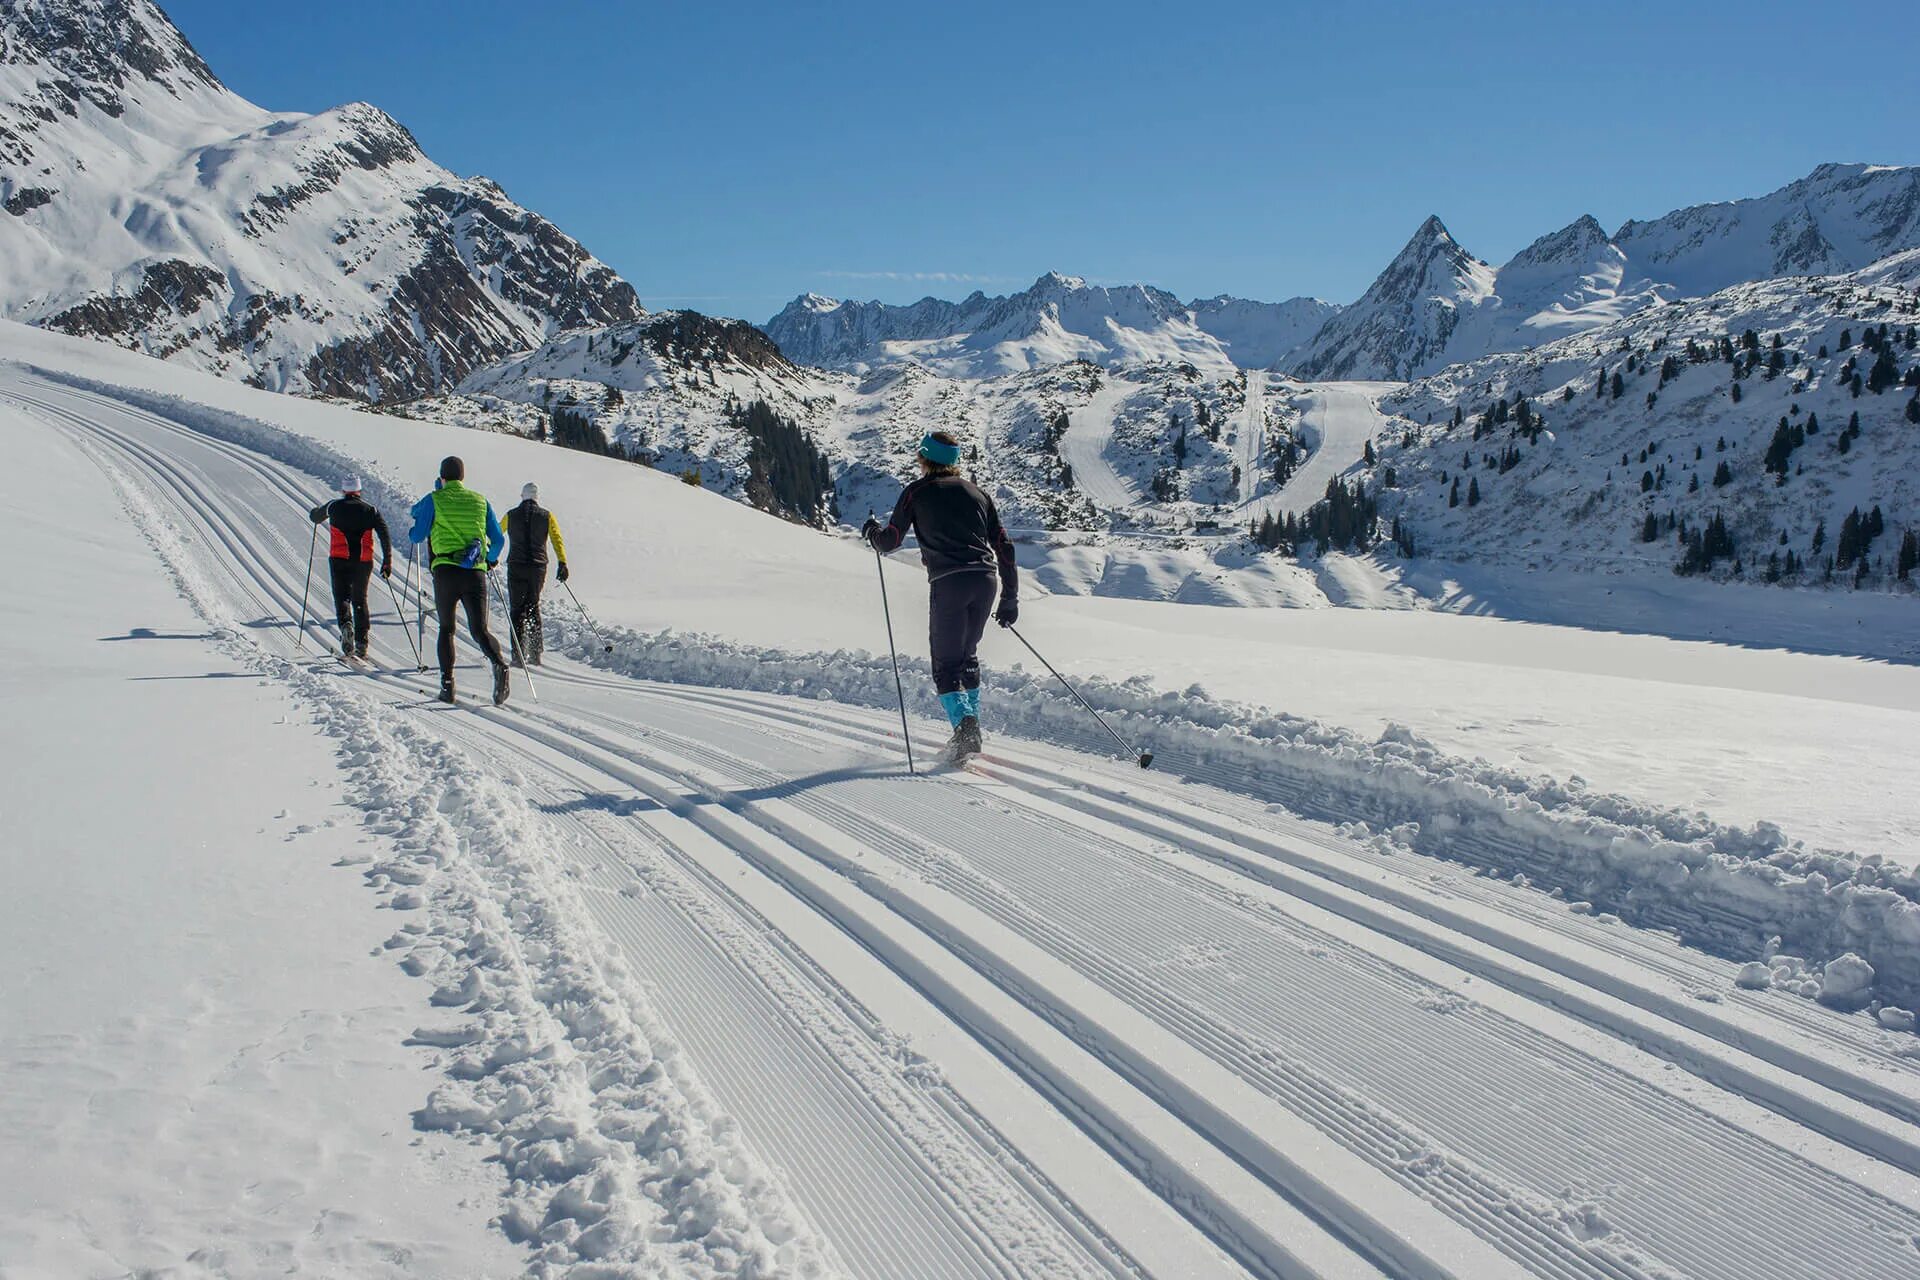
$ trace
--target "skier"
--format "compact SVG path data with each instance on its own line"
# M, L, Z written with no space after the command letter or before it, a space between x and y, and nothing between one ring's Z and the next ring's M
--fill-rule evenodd
M937 431L924 435L917 454L922 476L905 487L886 526L870 517L862 528L862 537L882 555L900 547L910 527L916 534L930 584L930 639L933 681L954 732L945 752L950 760L959 761L982 750L982 737L978 722L981 675L977 651L989 614L1004 628L1018 622L1018 584L1013 545L1004 531L992 499L959 473L960 444L949 432ZM998 607L994 609L996 572L998 579Z
M438 624L437 650L441 674L440 702L455 702L454 669L456 610L464 606L472 638L492 664L494 677L493 701L496 706L506 702L510 692L508 665L489 629L486 575L497 565L505 540L493 509L484 496L464 486L465 467L462 458L450 456L442 460L437 486L412 507L411 542L428 543Z
M557 561L556 579L564 584L570 577L563 538L553 514L538 504L538 486L530 481L522 487L520 505L509 511L502 522L511 546L506 559L510 624L510 642L515 664L541 666L544 644L540 606L546 579L549 542Z
M366 659L370 627L368 592L373 566L373 545L376 534L381 548L380 574L384 578L392 577L391 542L388 526L380 512L361 497L362 487L359 477L350 475L340 483L341 497L319 505L309 512L313 524L330 523L329 569L343 658Z

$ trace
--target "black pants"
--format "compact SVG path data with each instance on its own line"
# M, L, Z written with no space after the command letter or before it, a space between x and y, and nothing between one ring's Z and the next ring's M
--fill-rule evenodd
M953 573L930 583L930 647L936 691L942 694L981 686L977 648L994 604L998 584L993 571Z
M499 646L490 633L486 575L483 571L442 563L432 568L435 603L438 622L437 651L443 683L452 679L455 648L456 608L464 607L473 640L495 666L503 665L504 661Z
M509 562L507 569L507 584L510 620L510 643L515 654L531 659L539 659L544 652L543 623L540 606L547 573L546 564L516 564Z
M329 558L331 586L343 648L365 648L370 631L369 586L373 565L371 561L354 561L341 558Z

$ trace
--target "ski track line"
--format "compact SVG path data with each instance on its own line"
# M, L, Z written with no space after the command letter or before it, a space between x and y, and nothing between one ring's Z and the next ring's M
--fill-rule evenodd
M929 862L922 860L917 870L930 877L936 872L946 876L949 885L962 887L973 893L983 915L987 906L1004 912L1026 912L1022 923L1036 934L1045 933L1056 946L1064 946L1064 935L1052 921L1035 913L1034 908L1037 903L1050 900L1044 895L1045 885L1027 887L1017 896L1006 890L1004 880L1012 877L991 877L973 876L970 881L966 875L955 875L951 867L960 864L957 856L948 851L947 860ZM702 761L680 761L667 766L668 788L670 792L676 782L709 792L709 798L724 808L727 787L744 780L730 775L738 769L739 760L721 753L721 760L703 762L709 768L717 764L728 769L729 776L713 777L703 775ZM748 818L770 834L796 819L776 810L786 807L791 796L774 800L756 801L738 807L738 812L745 814L750 810L762 811ZM927 797L915 796L896 797L894 802L912 807L923 807L935 803ZM817 858L823 853L828 861L844 861L844 855L836 853L824 843L817 841L821 848L812 851ZM870 823L864 834L864 839L879 844L885 844L885 840ZM909 827L894 829L895 844L901 840L914 841ZM934 924L925 931L935 935L943 929L942 918L935 912L931 918ZM685 740L674 744L689 750L696 748L712 751L694 740ZM1086 830L1067 824L1067 828L1076 833L1074 838L1084 842L1087 838ZM1063 803L1072 803L1072 797L1061 791L1052 798ZM817 815L803 812L796 815L802 822L817 819ZM1056 914L1070 909L1071 903L1054 903ZM1024 978L1030 979L1032 975L1014 974L1011 979L1017 982ZM1196 927L1202 922L1197 918L1188 918L1189 927ZM1021 815L1021 820L1031 822L1033 817L1030 813ZM662 764L655 752L653 763L656 768ZM880 811L886 808L885 802L872 806ZM1896 1225L1881 1229L1897 1232L1900 1228ZM1127 824L1134 827L1138 825L1129 818ZM969 786L980 787L979 783L970 781ZM775 811L771 819L766 816L768 811ZM1157 897L1155 902L1163 902L1165 898ZM871 889L870 885L863 883L862 887ZM766 776L776 778L777 772ZM894 897L898 894L897 889L892 891ZM866 877L871 880L871 871ZM1060 1008L1053 1010L1058 1015ZM990 834L983 830L980 834ZM919 915L927 914L923 910ZM884 802L888 797L882 796ZM1864 1262L1868 1260L1855 1259Z
M873 1041L871 1024L832 1035L826 1014L799 1012L822 1001L817 991L805 991L761 935L771 925L745 923L708 876L702 892L683 874L666 879L634 833L635 826L648 832L681 872L697 865L681 846L691 832L663 832L652 814L635 815L632 824L595 823L576 813L561 819L608 859L628 869L651 870L645 896L627 894L634 877L617 875L596 857L581 856L575 869L601 892L588 898L588 907L637 963L652 971L657 1003L688 1044L712 1089L753 1134L784 1134L770 1153L796 1172L795 1198L806 1205L805 1188L823 1185L836 1189L832 1207L849 1220L843 1224L825 1210L814 1214L863 1275L1067 1274L1071 1262L1055 1253L1021 1260L998 1243L980 1215L942 1223L940 1188L983 1181L953 1150L938 1150L946 1117L937 1120L905 1090ZM978 1260L974 1268L942 1267L938 1257L902 1253L901 1202L918 1205L917 1217L944 1227L950 1254ZM421 709L481 755L499 750L499 735L477 731L477 720ZM608 781L567 758L563 766L542 760L539 772L587 796ZM828 1118L864 1112L871 1123L855 1127ZM975 1186L974 1198L985 1204L1007 1189ZM898 1132L919 1139L880 1145L874 1135ZM525 744L517 744L522 772L531 764ZM1108 1270L1125 1275L1131 1269L1114 1258ZM919 1153L934 1146L933 1160Z
M1243 370L1246 386L1245 401L1236 439L1236 443L1241 469L1241 482L1237 516L1246 510L1253 501L1259 485L1261 462L1265 448L1264 394L1267 376L1264 370Z
M1826 1010L1825 1026L1798 1021L1784 1035L1752 1020L1736 1021L1696 997L1702 983L1725 984L1727 976L1680 965L1657 953L1654 973L1634 971L1647 962L1620 941L1629 933L1580 920L1592 938L1614 944L1602 955L1552 933L1540 917L1515 922L1499 907L1440 902L1438 889L1355 858L1303 822L1262 811L1224 817L1176 799L1165 801L1135 777L1123 784L1083 770L1072 773L999 749L980 769L1030 794L1051 795L1092 815L1140 828L1144 811L1158 836L1263 883L1275 884L1473 972L1552 1005L1827 1135L1913 1171L1920 1168L1920 1140L1908 1120L1920 1107L1910 1070L1885 1071L1823 1059L1805 1036L1852 1028L1853 1021ZM700 690L654 685L659 696L700 699L724 709L729 699ZM834 720L843 732L864 732L877 746L887 743L872 727L841 714ZM1769 1012L1806 1017L1799 1004L1775 999ZM1277 842L1257 834L1261 824L1289 832L1289 840ZM761 713L807 728L815 722L763 708ZM1657 990L1664 973L1683 988L1673 995ZM814 719L836 715L823 706ZM1338 888L1315 885L1306 874Z
M915 1170L919 1177L886 1177L887 1161L856 1165L867 1177L857 1191L841 1188L841 1208L852 1208L870 1266L851 1273L881 1277L903 1275L949 1276L1015 1276L1025 1274L1066 1274L1059 1262L1049 1263L1045 1256L1028 1259L1028 1268L1019 1267L995 1238L993 1230L962 1219L954 1224L936 1222L937 1229L914 1240L911 1232L904 1230L900 1216L902 1186L914 1191L925 1204L947 1199L946 1185L935 1178L923 1163ZM176 488L175 506L183 528L196 528L210 554L228 564L254 544L251 536L235 527L233 539L218 547L205 539L209 529L200 526L210 509L206 490L195 486L179 466L120 437L115 446L132 461ZM849 1153L841 1148L814 1162L814 1171L824 1173L829 1188ZM234 574L235 586L253 604L265 603L243 575ZM876 1157L871 1122L864 1133L849 1125L856 1139L867 1141L866 1156ZM926 1251L929 1244L940 1242L944 1235L951 1266ZM853 1090L853 1105L872 1114L873 1100ZM811 1117L811 1112L789 1096L787 1114ZM831 1059L815 1059L828 1079L840 1069ZM272 577L278 567L270 556L257 560L262 572ZM742 1052L739 1062L766 1061L770 1055ZM291 582L279 579L277 588L291 596ZM902 1139L897 1146L912 1160L915 1155ZM948 1161L947 1175L963 1172ZM93 424L84 424L100 435L110 434ZM914 1241L911 1250L903 1253L904 1241ZM875 1215L885 1206L885 1220ZM1073 1270L1090 1273L1084 1264ZM1023 1191L1037 1189L1031 1181ZM1030 1243L1024 1252L1035 1253ZM1012 1224L1002 1220L1001 1230Z
M1070 413L1068 430L1061 436L1058 449L1073 472L1075 484L1096 506L1112 511L1124 511L1138 504L1141 498L1134 484L1118 474L1106 452L1116 427L1116 416L1122 406L1140 387L1103 370L1100 385L1086 406Z
M1021 889L1021 894L1023 894L1023 900L1027 900L1027 902L1033 902L1035 895L1031 889ZM993 844L993 842L984 840L982 841L969 842L968 846L987 846L987 844ZM1524 1142L1526 1142L1526 1136L1523 1134L1515 1134L1515 1142L1524 1146ZM1206 936L1206 934L1202 928L1202 925L1198 925L1198 923L1194 923L1191 927L1197 931L1200 931L1200 936ZM1668 1226L1684 1226L1684 1222L1675 1219L1672 1221L1668 1222ZM853 806L861 812L866 812L866 806ZM1006 843L1003 838L1002 841L998 841L998 846L1004 846ZM1164 898L1156 898L1156 902L1164 902ZM655 733L654 737L659 737L659 733ZM1737 1195L1735 1199L1739 1199ZM1814 1274L1818 1274L1818 1272L1814 1272Z

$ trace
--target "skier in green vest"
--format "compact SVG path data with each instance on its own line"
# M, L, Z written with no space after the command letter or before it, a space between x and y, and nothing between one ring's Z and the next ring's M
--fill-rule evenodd
M437 650L441 674L440 702L455 702L454 667L456 611L464 606L472 638L492 664L494 676L493 702L500 706L509 696L509 670L501 649L489 630L486 574L495 567L506 544L502 530L488 499L464 485L465 467L461 458L451 455L441 462L439 483L412 507L411 541L416 545L428 543L438 626Z

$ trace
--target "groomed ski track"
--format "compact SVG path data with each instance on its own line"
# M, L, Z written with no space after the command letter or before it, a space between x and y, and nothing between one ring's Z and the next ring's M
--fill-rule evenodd
M1524 889L1454 873L1414 878L1318 826L1224 791L1072 753L998 740L975 768L907 779L887 716L839 704L632 680L559 657L508 708L435 706L397 627L376 627L377 675L306 671L286 663L304 572L303 515L324 482L114 398L9 371L0 383L7 429L56 429L141 493L177 533L171 569L209 589L262 670L447 742L517 790L566 857L598 927L643 978L691 1066L821 1240L831 1273L866 1276L1185 1275L1640 1278L1920 1276L1920 1088L1912 1064L1875 1051L1855 1022L1797 1000L1731 992L1728 966L1650 934L1576 916Z

